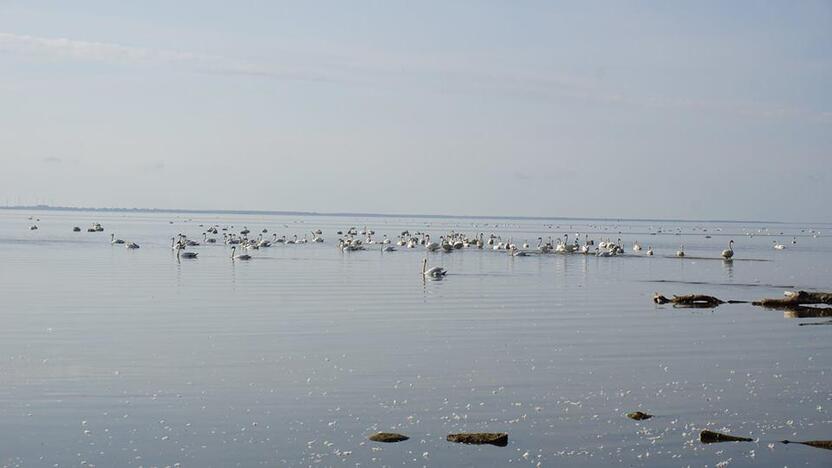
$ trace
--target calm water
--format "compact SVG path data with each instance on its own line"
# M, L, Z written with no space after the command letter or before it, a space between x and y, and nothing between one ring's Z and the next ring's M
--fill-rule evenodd
M73 213L0 211L0 464L12 466L169 466L500 466L716 466L831 466L832 451L769 443L781 440L832 439L832 331L828 318L796 318L746 305L726 305L714 310L677 309L651 304L652 293L707 293L729 300L780 296L788 286L832 290L832 226L737 224L476 220ZM554 255L512 258L503 253L475 249L427 255L430 263L451 271L444 281L423 283L419 272L424 250L342 252L335 247L336 231L365 226L393 237L403 230L485 232L535 244L537 237L579 232L626 241L653 245L657 255L610 258ZM170 237L180 232L201 240L200 222L289 235L323 229L324 244L288 245L253 251L251 262L232 261L226 245L200 246L198 260L178 262L170 249ZM507 431L509 447L474 447L444 442L445 434L462 431ZM754 443L702 445L697 438L703 427L760 439ZM734 238L737 261L669 258L683 241L688 255L715 257ZM385 445L368 442L366 436L381 429L411 435L408 442ZM110 232L142 246L133 251L109 243ZM103 223L105 233L72 232L72 226L88 227L93 221ZM623 415L639 409L657 416L637 423ZM38 231L29 231L29 215L40 218ZM771 249L773 239L788 244L784 252ZM810 227L824 232L818 239L807 235ZM660 228L670 234L647 235Z

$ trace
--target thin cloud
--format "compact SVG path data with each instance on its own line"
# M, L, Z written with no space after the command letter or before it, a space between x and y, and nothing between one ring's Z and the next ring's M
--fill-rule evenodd
M195 53L183 51L147 48L111 43L83 41L64 38L46 38L0 32L0 52L4 52L23 55L51 57L64 59L117 64L146 66L163 65L181 67L201 72L240 75L246 75L295 80L302 79L319 80L324 78L307 71L302 71L264 66L217 55Z
M500 95L552 100L570 99L601 104L640 108L726 114L759 119L782 119L799 118L824 123L832 123L832 112L785 106L697 99L623 95L597 79L558 73L552 71L540 72L516 69L506 70L497 66L488 66L488 57L466 57L444 56L394 55L368 51L343 50L336 54L329 53L307 54L299 61L290 54L280 60L254 62L216 55L59 38L46 38L0 32L0 52L46 57L137 66L167 66L203 73L298 81L323 81L376 86L392 80L402 80L428 90L469 94L496 93ZM293 68L286 63L297 63Z

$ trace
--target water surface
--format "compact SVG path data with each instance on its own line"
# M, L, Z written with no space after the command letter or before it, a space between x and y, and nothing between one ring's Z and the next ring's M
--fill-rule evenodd
M832 325L800 326L830 319L797 318L747 305L726 305L714 310L676 309L651 303L652 294L702 293L742 300L781 296L786 287L832 290L832 226L742 223L629 222L311 217L0 211L0 463L11 466L164 466L179 463L183 466L606 466L617 463L641 466L712 466L726 461L735 466L831 466L832 452L798 445L768 444L781 440L832 439ZM553 255L516 258L486 249L427 254L430 263L451 271L444 281L423 282L419 273L424 250L342 252L335 247L336 231L365 226L393 238L401 231L495 233L518 242L567 233L624 240L629 255L617 258ZM322 229L325 244L281 245L252 252L252 262L231 261L229 248L223 244L198 246L199 259L178 261L170 248L170 237L180 232L201 240L203 223L291 235ZM443 441L448 432L505 430L511 437L506 448L462 446ZM697 433L706 428L760 439L754 443L701 445ZM408 442L386 445L367 442L366 436L381 429L411 435ZM653 259L633 254L629 247L634 239L657 250ZM736 261L728 263L716 259L730 238L735 240ZM142 247L131 251L108 243L111 232ZM657 415L648 421L634 422L623 415L637 409ZM92 221L104 224L104 233L85 233ZM692 259L672 258L681 243ZM773 239L788 244L783 252L771 249Z

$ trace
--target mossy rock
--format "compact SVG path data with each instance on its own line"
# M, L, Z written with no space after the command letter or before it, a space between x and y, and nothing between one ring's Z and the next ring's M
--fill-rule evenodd
M451 442L467 444L482 445L488 444L503 447L508 444L508 433L458 433L456 434L449 434L446 439Z
M637 412L632 412L627 414L626 416L631 419L639 421L649 419L653 417L654 416L640 411L635 411Z
M368 439L375 442L390 443L405 441L409 439L409 437L401 434L384 432L378 432L378 433L371 435Z
M750 438L734 436L711 431L707 430L703 430L700 434L700 441L707 444L709 443L732 442L751 442L754 440Z
M785 440L781 442L785 444L793 443L805 445L823 449L832 450L832 440L820 440L797 442Z

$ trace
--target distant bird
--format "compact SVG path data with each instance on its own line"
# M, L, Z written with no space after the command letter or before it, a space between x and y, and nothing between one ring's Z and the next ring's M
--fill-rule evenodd
M777 250L783 250L786 248L785 245L782 244L777 241L773 241L773 248Z
M115 233L111 233L111 244L115 245L116 244L124 244L125 242L124 240L120 239L115 239L114 234Z
M423 262L422 274L425 278L436 279L440 279L444 277L447 273L445 269L441 267L433 267L429 269L427 267L427 258L425 258Z
M680 249L676 252L676 256L679 257L684 257L685 255L684 248L684 244L680 245Z
M734 254L733 247L734 241L730 239L728 249L722 251L721 256L725 259L727 260L732 258Z
M136 249L140 248L140 246L134 242L130 242L126 244L126 248L129 249Z
M232 247L231 256L232 260L236 259L239 260L249 260L253 258L250 255L246 254L242 254L235 256L236 249L236 245Z
M382 252L392 252L396 251L396 248L390 245L384 245L381 249Z
M652 246L648 245L648 250L646 251L646 255L651 256L655 255L654 254L654 252Z
M641 251L642 249L641 245L637 242L637 241L633 243L633 251Z

